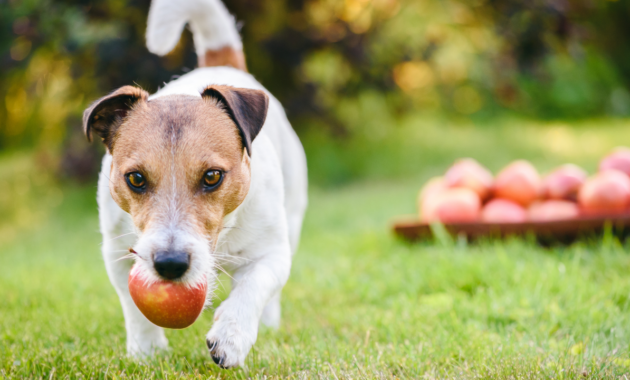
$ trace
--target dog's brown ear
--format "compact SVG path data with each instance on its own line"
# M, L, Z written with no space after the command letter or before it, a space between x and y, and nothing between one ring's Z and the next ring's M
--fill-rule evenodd
M145 90L131 86L123 86L110 94L96 101L84 111L83 120L83 127L88 141L92 141L92 133L96 134L102 138L103 142L111 152L113 139L116 129L121 125L124 118L127 114L138 101L146 101L149 95Z
M242 140L243 145L251 157L251 143L261 130L266 118L269 102L269 98L264 91L251 89L238 88L222 85L211 85L204 89L201 95L205 98L210 97L214 98L221 102L225 107L226 111L234 122L239 130Z

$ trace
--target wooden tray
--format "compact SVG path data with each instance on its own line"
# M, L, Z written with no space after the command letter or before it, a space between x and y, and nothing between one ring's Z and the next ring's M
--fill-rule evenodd
M630 234L630 214L619 214L617 215L590 217L581 217L576 219L541 222L509 223L486 223L482 222L468 223L453 223L444 225L445 230L454 236L464 236L471 241L483 237L493 237L520 236L532 234L543 244L562 243L567 244L573 242L580 236L601 234L605 227L610 226L612 232L619 237L625 237ZM409 241L428 239L432 238L432 230L430 225L416 220L396 221L392 226L395 234Z

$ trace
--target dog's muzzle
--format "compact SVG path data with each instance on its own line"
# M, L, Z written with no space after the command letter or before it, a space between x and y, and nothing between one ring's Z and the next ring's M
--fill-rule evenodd
M155 269L160 276L169 280L174 280L182 277L189 267L190 261L189 253L178 251L160 251L155 254L153 260Z

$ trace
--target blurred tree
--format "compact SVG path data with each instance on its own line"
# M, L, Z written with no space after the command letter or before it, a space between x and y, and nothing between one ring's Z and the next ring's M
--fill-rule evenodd
M516 110L528 112L536 116L555 117L578 117L605 113L621 115L630 115L630 95L627 90L630 83L630 42L625 38L619 38L630 33L630 24L626 21L630 15L630 3L622 1L593 2L589 0L544 0L524 1L520 0L502 1L491 0L485 7L502 41L495 63L505 64L508 68L496 66L498 81L495 94L502 104L507 103ZM515 95L519 95L521 102L516 102Z
M59 157L60 148L65 143L72 146L65 150L68 155L62 157L61 168L71 175L85 177L87 172L92 173L97 165L97 155L75 137L81 134L80 118L82 111L91 101L122 85L134 83L154 92L157 86L188 69L193 69L196 61L192 47L192 40L187 33L173 54L162 58L149 54L144 45L144 32L149 1L126 1L110 0L97 3L83 0L65 1L29 0L0 2L0 100L0 149L30 147L47 152L51 158ZM50 162L51 166L56 166L57 162Z
M248 66L253 74L281 100L299 132L310 125L333 136L382 138L398 116L419 110L464 115L489 115L506 110L536 117L579 117L603 114L630 115L630 44L628 40L630 3L622 1L553 0L226 0L226 5L243 23L242 31ZM80 118L83 109L93 100L122 85L135 83L152 92L162 83L195 67L196 60L190 34L186 32L176 50L164 58L149 54L143 44L149 0L0 0L0 150L33 148L46 153L52 166L59 166L72 175L87 176L96 165L97 155L80 140Z

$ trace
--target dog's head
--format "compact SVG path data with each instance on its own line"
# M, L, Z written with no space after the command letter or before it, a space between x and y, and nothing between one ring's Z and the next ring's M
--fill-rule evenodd
M145 278L150 281L160 278L182 281L191 285L198 284L210 273L214 264L213 254L224 218L241 204L248 193L250 182L250 156L252 152L252 142L262 127L267 114L268 96L262 91L221 86L209 86L199 96L171 95L148 100L148 93L132 86L125 86L100 99L85 111L83 121L88 141L94 134L100 137L113 158L109 179L111 195L118 205L131 216L139 237L133 249L137 253Z

